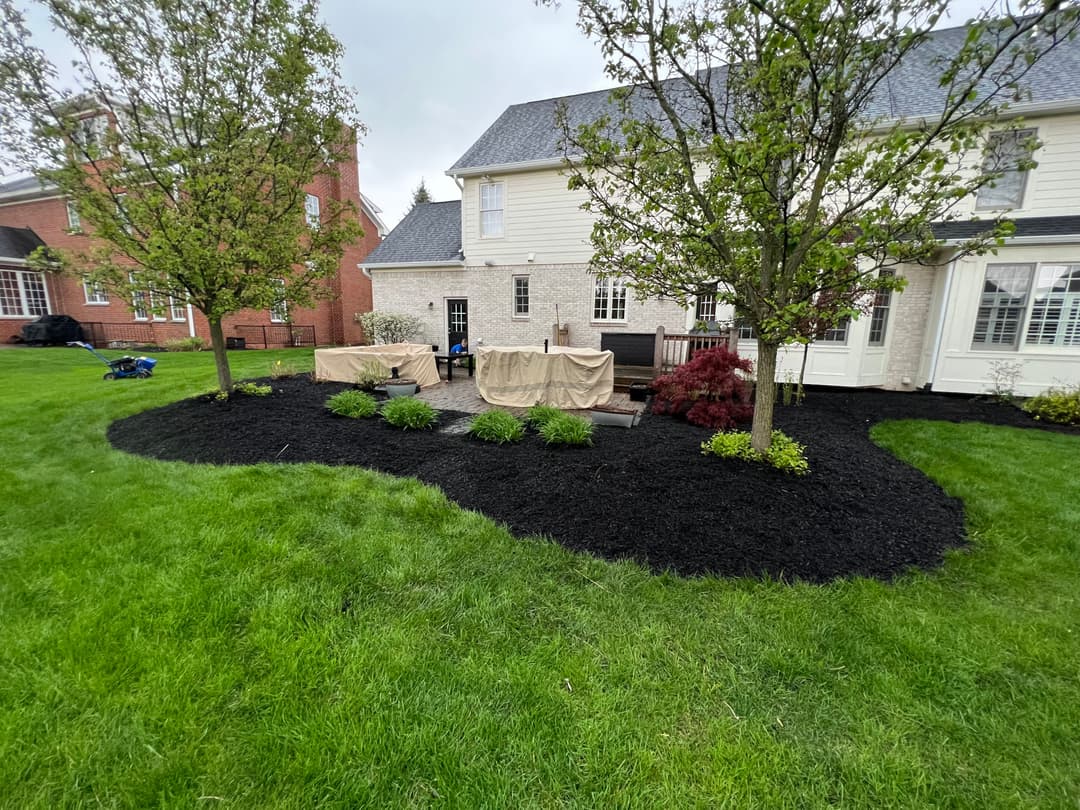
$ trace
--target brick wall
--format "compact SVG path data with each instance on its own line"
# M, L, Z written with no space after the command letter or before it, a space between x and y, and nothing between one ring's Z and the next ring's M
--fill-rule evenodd
M551 336L556 317L556 303L560 322L569 326L569 341L572 346L600 348L602 332L654 332L659 324L671 332L685 332L686 312L674 302L653 300L638 302L628 295L626 323L592 322L594 277L587 273L585 264L524 265L440 270L372 270L374 309L382 311L399 312L418 316L424 324L424 332L416 340L446 347L446 298L468 298L470 342L474 347L481 338L486 345L538 345ZM530 283L530 318L513 318L513 276L528 275Z
M919 378L919 370L931 326L928 322L934 290L935 269L916 266L906 266L898 273L907 279L907 285L902 293L893 294L888 330L891 334L888 340L888 361L886 367L885 387L890 389L911 390L922 385L926 381ZM904 378L911 379L908 385L901 383Z

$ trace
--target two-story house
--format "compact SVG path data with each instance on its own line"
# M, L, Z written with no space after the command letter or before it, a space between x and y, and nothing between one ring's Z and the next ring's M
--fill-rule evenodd
M0 340L15 341L23 325L43 314L67 314L83 324L85 336L103 346L113 341L162 344L169 339L196 336L211 339L207 318L184 301L153 302L147 293L130 301L75 275L37 272L28 266L27 258L38 246L76 250L85 248L91 233L71 202L55 189L31 177L0 184L0 246L7 246L0 256ZM347 159L337 165L335 174L318 177L306 187L306 216L313 222L329 200L351 201L359 214L364 237L346 248L338 273L324 281L332 294L306 309L279 306L265 311L241 311L224 320L222 329L227 338L241 338L251 346L361 343L364 335L354 315L371 310L371 286L369 278L358 269L361 262L388 232L379 215L382 211L360 191L355 142ZM105 115L90 119L108 125Z
M1042 143L1034 171L1012 171L965 203L973 220L1011 211L1016 233L994 254L953 258L949 246L981 226L964 221L940 225L941 252L933 266L906 266L895 270L908 280L904 292L879 296L869 314L826 332L808 351L805 381L812 384L978 393L990 388L994 360L1020 363L1019 393L1031 395L1061 382L1080 382L1080 41L1072 40L1052 52L1025 77L1029 97L1011 107L1009 116L1023 116L1023 133L998 135L1003 149L1017 149L1032 134ZM425 341L448 345L463 334L489 344L536 344L551 336L555 321L568 326L571 345L599 347L604 332L685 331L697 321L732 317L705 298L688 312L670 301L637 301L619 280L599 280L588 274L592 218L580 208L585 192L568 191L555 111L562 104L572 124L590 122L609 110L609 92L603 91L510 106L448 171L462 189L462 201L417 206L363 264L373 281L373 307L418 315L425 324ZM895 119L914 122L933 113L934 92L918 92L920 81L929 89L936 78L933 56L960 47L968 29L958 28L936 32L930 48L916 50L903 67L904 80L885 86L883 103ZM777 378L798 374L803 357L802 345L781 350ZM738 344L740 353L754 357L756 343L745 329Z

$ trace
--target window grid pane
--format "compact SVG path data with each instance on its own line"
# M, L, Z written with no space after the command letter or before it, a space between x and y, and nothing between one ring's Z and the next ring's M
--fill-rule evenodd
M989 264L986 268L983 292L980 301L973 338L973 346L1016 348L1021 324L1026 307L1034 264Z
M1025 339L1026 344L1073 346L1080 345L1080 265L1043 265L1039 270L1037 287L1031 317Z
M515 316L523 317L529 315L529 277L515 277L514 282L514 312Z
M480 219L481 237L503 237L503 197L504 183L497 183L484 183L480 185Z
M25 315L17 274L15 271L0 270L0 312L4 315Z
M1018 162L1030 156L1024 142L1035 136L1036 129L1026 129L1013 132L999 132L991 135L989 147L991 151L984 162L983 167L984 171L1005 168L1004 174L994 182L994 186L985 186L977 192L976 208L1015 208L1021 205L1027 173L1016 168Z
M307 224L311 227L317 227L320 223L320 201L317 196L308 194L305 199L305 215Z
M35 316L48 314L47 300L44 283L40 275L36 273L22 272L22 276L26 305L26 310L29 315Z
M597 279L594 290L594 311L593 316L594 320L602 320L607 318L608 306L608 285L607 280L601 279Z
M170 315L173 321L186 321L186 307L182 296L170 296Z
M495 237L503 235L503 212L499 210L485 211L481 213L481 235L487 237Z
M850 318L845 318L834 327L826 328L818 340L823 343L846 343L848 329L850 322Z
M869 345L876 346L883 345L887 330L888 320L891 303L891 291L877 291L875 296L869 332ZM879 275L883 277L892 277L895 273L890 270L882 270Z
M700 321L716 321L716 304L715 295L711 294L704 294L698 296L696 305L695 320Z

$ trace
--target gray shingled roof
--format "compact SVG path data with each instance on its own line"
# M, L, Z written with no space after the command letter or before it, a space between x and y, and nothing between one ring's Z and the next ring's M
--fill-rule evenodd
M1017 218L1013 220L1016 227L1012 238L1052 236L1080 236L1080 216L1055 216L1044 217ZM932 224L933 235L938 239L947 240L967 239L986 232L991 226L992 221L955 221Z
M16 193L32 191L44 191L55 187L50 185L44 185L35 177L31 176L0 184L0 195L12 194Z
M17 259L25 259L37 248L46 245L31 228L18 228L6 226L0 226L0 258Z
M443 262L458 263L463 261L461 234L461 201L448 201L416 205L406 216L364 260L362 265L397 265L422 262L427 263Z
M609 101L610 89L576 95L530 102L509 107L447 172L451 173L484 167L562 158L560 143L561 129L556 125L555 110L560 103L565 104L571 128L592 122L605 113L618 116ZM967 28L959 27L936 32L891 73L887 81L881 84L867 112L870 119L934 116L940 109L946 95L938 83L941 61L957 53L967 35ZM1030 94L1029 102L1047 102L1080 99L1080 38L1063 43L1036 64L1024 78L1022 85ZM654 115L658 112L646 89L637 87L631 96L637 114ZM726 68L714 69L711 79L718 90L726 78Z

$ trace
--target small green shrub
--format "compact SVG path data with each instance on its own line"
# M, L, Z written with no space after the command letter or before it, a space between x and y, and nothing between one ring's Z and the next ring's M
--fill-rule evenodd
M524 435L524 426L521 421L508 412L500 410L493 410L478 415L471 420L468 433L481 440L500 444L520 441Z
M575 446L585 446L593 444L591 439L593 428L592 423L584 418L561 412L556 415L550 416L539 431L547 444L561 444Z
M1054 387L1026 401L1023 406L1024 410L1029 413L1037 420L1043 420L1061 424L1080 424L1080 383L1061 387Z
M373 416L377 411L377 402L370 394L356 390L345 390L331 397L326 402L326 407L332 412L338 415L353 418L367 418Z
M294 365L283 361L279 359L274 361L271 365L270 372L270 377L275 380L295 377L299 372L298 368Z
M273 388L269 385L262 385L252 382L242 382L234 384L233 389L234 393L250 396L261 397L270 395Z
M798 475L809 473L809 466L805 456L805 447L777 429L772 434L772 444L763 456L752 448L750 432L718 432L700 446L703 454L754 462L763 461L780 470Z
M388 373L385 367L377 360L368 360L362 364L356 375L356 384L358 388L365 391L369 391L373 389L388 377Z
M165 349L169 352L193 352L202 351L206 346L206 339L196 336L190 337L169 339L165 341Z
M431 406L424 402L411 397L398 397L388 401L383 405L382 412L383 418L390 424L404 430L429 429L437 421L437 413Z
M538 405L534 405L528 409L525 419L526 423L535 430L539 431L553 418L562 415L562 411L552 406Z

